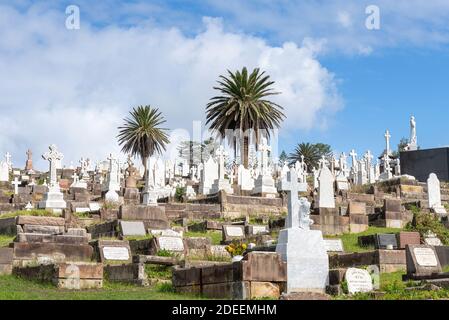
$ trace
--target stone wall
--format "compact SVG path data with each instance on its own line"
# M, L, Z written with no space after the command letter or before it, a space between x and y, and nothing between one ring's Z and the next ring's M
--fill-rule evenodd
M242 261L229 264L218 265L203 267L181 268L175 268L173 272L173 284L177 292L196 294L209 298L226 299L236 299L240 300L260 298L264 297L279 298L282 292L284 291L287 278L286 273L286 263L282 262L278 254L269 252L249 252Z

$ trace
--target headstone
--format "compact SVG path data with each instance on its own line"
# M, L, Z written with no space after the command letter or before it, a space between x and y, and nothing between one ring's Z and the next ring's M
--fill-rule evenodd
M120 221L120 224L121 234L126 237L127 236L145 236L146 234L144 223L141 221Z
M388 249L391 245L392 249L398 249L398 247L397 238L395 234L377 234L375 240L376 238L375 245L376 249L384 249L382 250Z
M442 269L437 255L434 247L427 245L408 245L406 248L406 253L407 275L416 275L420 276L427 275L431 275L435 273L441 273Z
M158 246L159 250L164 250L172 252L184 252L185 249L183 239L179 237L171 237L161 236L157 238Z
M271 147L268 144L267 139L263 136L262 142L259 148L261 152L261 156L260 173L255 181L255 185L254 189L252 193L255 194L259 194L266 197L274 198L277 193L272 175L268 165L268 152L271 151Z
M223 225L222 228L223 237L223 241L228 242L234 240L240 240L245 238L244 226L228 225Z
M101 262L105 263L116 262L128 263L132 261L132 256L128 241L114 240L98 240L98 248L100 255Z
M399 235L399 248L401 249L405 249L407 245L420 245L420 233L418 232L400 232Z
M312 223L310 219L310 204L306 198L298 199L298 179L294 168L287 175L287 179L281 182L282 190L287 192L288 200L288 215L286 221L286 229L280 230L276 251L287 264L287 293L302 292L320 292L324 293L329 283L329 260L321 230L309 230Z
M89 207L90 211L100 211L101 207L100 203L92 202L90 204L89 202Z
M327 252L344 252L344 250L343 243L341 239L325 239L325 247Z
M211 193L217 193L222 190L229 194L233 194L233 190L229 182L229 180L225 179L225 169L224 164L225 160L225 156L227 156L227 152L225 151L223 146L220 146L216 152L216 156L218 160L218 178L214 180L214 182L211 187Z
M434 212L441 215L445 215L447 214L446 209L442 206L441 199L441 193L440 182L436 174L432 173L431 173L427 181L428 193L428 202L429 208L433 209Z
M332 174L326 165L324 165L320 172L318 179L319 184L318 191L318 202L319 208L335 208L334 187L334 179Z
M5 161L1 161L0 164L0 182L9 182L9 169L8 165Z
M149 233L154 236L173 237L182 237L183 235L183 233L181 232L177 232L171 229L163 229L161 230L149 230Z
M119 196L117 192L120 190L120 173L119 164L118 160L114 157L112 153L108 156L109 164L109 169L107 179L106 189L107 193L105 195L105 201L114 203L119 202Z
M215 180L218 179L218 164L214 161L213 157L209 157L207 161L204 164L203 169L201 172L201 178L200 182L199 193L206 195L210 194L212 185Z
M26 172L32 172L33 170L32 153L32 152L29 148L27 152L26 151L27 158L25 168Z
M45 195L43 200L39 204L39 208L46 209L50 209L55 211L59 211L66 208L66 203L64 200L59 184L57 180L57 162L63 160L63 155L57 149L55 145L51 145L49 148L49 152L46 153L42 156L44 159L49 161L50 171L50 181L48 191Z
M439 238L433 233L431 232L429 232L425 235L424 240L425 244L433 246L442 246L443 244Z
M351 294L369 292L373 290L373 286L372 279L370 275L367 270L354 268L348 268L345 275L346 280L348 287L348 292Z

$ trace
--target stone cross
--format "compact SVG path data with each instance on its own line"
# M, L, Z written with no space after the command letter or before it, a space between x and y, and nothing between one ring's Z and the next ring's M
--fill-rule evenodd
M268 170L268 152L271 151L271 147L269 146L266 138L264 136L262 139L262 143L259 147L259 149L261 152L261 173L262 175L266 175L268 173L267 168Z
M74 182L74 183L78 182L78 176L75 171L72 176L71 176Z
M352 167L355 168L356 168L357 162L357 154L355 150L353 149L352 149L349 155L351 156L352 160Z
M321 159L319 161L320 167L321 169L325 167L326 165L327 167L328 162L324 154Z
M9 170L12 170L12 168L11 155L8 151L5 155L6 163L8 164Z
M19 181L17 177L15 177L13 183L12 181L12 185L14 185L14 194L17 195L18 193L18 187L21 183Z
M218 165L219 173L219 177L217 177L221 180L224 179L225 170L224 165L224 160L226 155L227 157L227 153L224 148L224 147L220 145L217 150L216 153L217 159L218 157L218 161L219 167Z
M387 155L390 155L390 140L391 136L389 130L387 129L384 136L385 136L386 142L386 151Z
M57 170L56 166L57 162L62 160L63 158L63 154L58 151L56 146L53 144L48 147L50 151L46 153L42 156L44 160L48 160L50 165L50 187L54 187L57 186Z
M288 202L288 213L285 228L299 228L299 205L298 194L299 190L298 183L298 178L295 170L292 167L287 174L287 179L281 180L281 190L287 192Z

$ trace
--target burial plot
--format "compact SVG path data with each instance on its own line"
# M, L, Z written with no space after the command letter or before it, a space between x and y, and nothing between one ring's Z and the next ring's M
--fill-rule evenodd
M436 273L441 273L442 269L437 255L434 247L427 245L408 245L406 248L406 254L407 276L429 276Z
M351 294L359 293L368 292L372 291L373 289L372 279L370 275L367 270L354 268L349 268L346 272L345 278L346 278L348 288L348 292Z

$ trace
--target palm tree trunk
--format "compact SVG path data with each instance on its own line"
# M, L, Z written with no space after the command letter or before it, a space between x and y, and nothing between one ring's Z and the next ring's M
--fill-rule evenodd
M246 169L248 169L249 163L249 137L247 137L245 136L243 140L243 146L241 149L241 157L243 160L243 164Z
M146 180L147 175L148 171L148 157L142 157L142 160L144 168L144 179Z

